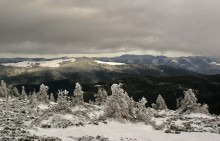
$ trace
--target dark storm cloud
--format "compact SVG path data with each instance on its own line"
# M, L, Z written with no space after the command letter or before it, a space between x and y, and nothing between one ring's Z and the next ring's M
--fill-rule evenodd
M82 53L99 53L124 52L136 50L180 51L198 54L213 55L220 55L220 15L220 0L165 0L167 1L152 0L64 0L0 0L0 53L44 54L61 54Z

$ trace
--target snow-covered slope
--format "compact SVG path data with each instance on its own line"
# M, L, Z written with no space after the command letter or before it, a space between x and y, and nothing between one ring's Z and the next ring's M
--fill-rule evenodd
M75 58L71 58L69 59L57 59L45 61L25 61L14 63L2 63L3 66L7 66L20 67L25 67L29 68L34 66L47 67L59 67L62 63L67 62L75 62L76 60Z
M35 66L44 67L49 67L53 68L58 67L63 63L68 62L74 62L77 60L74 58L70 58L66 59L60 58L62 59L52 59L44 61L22 61L14 63L1 63L1 65L5 66L20 67L27 68L31 68ZM113 62L106 62L97 60L93 60L94 62L98 64L111 65L115 66L120 65L126 65L125 63Z
M107 62L96 60L93 61L99 64L112 65L127 65L125 63L113 62Z

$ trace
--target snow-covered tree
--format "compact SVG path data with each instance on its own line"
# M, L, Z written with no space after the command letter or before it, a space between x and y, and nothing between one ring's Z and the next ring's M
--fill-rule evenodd
M96 99L95 100L96 104L100 105L104 105L108 97L106 90L103 88L99 87L98 89L98 93L96 94L95 95Z
M197 103L197 99L192 89L188 89L190 90L184 91L184 98L181 100L179 109L177 111L180 113L188 113L195 112L202 113L204 112L205 114L209 112L207 112L208 110L208 106L206 104L202 106L201 105L200 103Z
M50 95L50 101L55 102L54 94L52 92Z
M20 95L20 94L17 88L15 87L13 87L11 91L11 95L13 95L15 97L19 97Z
M80 84L78 83L77 82L75 87L74 94L74 101L73 105L84 105L84 101L83 97L84 91L83 93L82 88Z
M27 94L25 90L25 88L26 87L22 86L22 91L20 96L19 99L23 100L27 100Z
M5 97L4 91L3 90L1 86L0 88L0 97Z
M157 106L158 104L158 109L161 110L166 110L167 108L166 102L165 101L161 95L158 95L156 102Z
M57 94L58 94L57 102L58 104L52 108L52 111L58 113L65 114L72 113L70 106L71 106L71 102L68 101L68 94L69 92L65 90L66 91L60 90L59 89Z
M0 96L3 97L7 98L8 96L7 84L4 82L4 80L1 81L0 92Z
M30 94L30 98L29 103L31 108L36 108L37 106L37 96L35 90L32 94L31 96Z
M210 114L208 108L210 107L206 104L203 104L199 109L198 111L199 113Z
M57 92L58 96L57 103L60 105L66 105L68 103L67 98L68 98L68 94L69 92L65 90L66 91L60 90L58 90L58 94Z
M180 103L181 99L179 98L177 98L176 101L176 108L178 109L180 107Z
M37 95L37 100L48 104L49 102L49 98L48 93L49 87L44 85L43 83L41 86L40 84L40 89Z
M133 101L132 102L130 98L127 94L122 88L122 84L113 84L111 87L112 95L107 98L109 99L107 99L104 112L105 112L105 117L113 118L117 120L122 121L125 119L129 120L133 120L134 119L134 115L132 115L133 111L133 110L129 109L134 107L131 106Z
M147 116L147 111L146 106L145 106L147 102L146 98L142 97L142 99L137 103L136 116L137 120L145 121L148 115Z

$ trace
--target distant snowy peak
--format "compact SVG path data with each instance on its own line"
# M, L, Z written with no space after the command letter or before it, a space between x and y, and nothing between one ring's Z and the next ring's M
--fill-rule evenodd
M3 66L21 67L30 68L34 66L45 67L50 67L54 68L59 67L62 63L69 62L74 62L77 60L74 58L69 58L67 59L57 59L45 61L25 61L14 63L2 63Z
M110 65L127 65L125 63L113 62L105 62L103 61L95 60L93 61L99 64Z

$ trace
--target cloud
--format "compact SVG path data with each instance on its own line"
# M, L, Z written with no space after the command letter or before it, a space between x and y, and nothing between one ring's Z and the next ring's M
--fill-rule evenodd
M85 1L79 0L32 0L15 0L11 1L7 0L0 0L0 52L7 54L90 54L104 53L125 52L145 51L152 50L163 53L170 52L185 52L193 54L212 55L220 56L220 15L220 1L216 0L169 0L165 1L145 0L113 0L109 1L105 0L89 0Z

